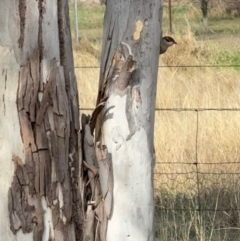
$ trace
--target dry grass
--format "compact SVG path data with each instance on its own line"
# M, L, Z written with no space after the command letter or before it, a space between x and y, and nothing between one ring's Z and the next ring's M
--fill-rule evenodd
M165 189L171 190L171 193L185 192L189 194L196 193L197 186L196 171L207 173L231 173L236 172L238 164L234 164L234 162L239 162L240 140L237 134L239 127L240 112L228 111L221 112L217 111L207 111L199 112L197 126L197 112L179 112L165 111L156 113L155 126L155 143L157 162L164 162L164 164L156 164L156 172L165 173L155 182L156 186ZM214 108L218 109L225 108L240 108L240 103L239 92L240 94L239 72L231 68L210 68L200 67L192 68L174 67L172 68L160 68L158 85L156 107L161 108ZM207 65L214 61L215 55L222 45L227 45L224 41L217 44L213 45L207 41L196 41L196 39L189 30L188 33L182 36L176 36L178 44L167 53L161 60L163 66L174 65L180 66L193 65ZM202 184L204 180L198 180L202 189L208 188L212 184L211 180ZM217 175L214 182L222 183L221 176ZM196 159L200 163L205 163L198 165L198 171L195 164ZM229 50L230 48L235 49L236 45L228 46ZM176 173L170 179L169 173ZM232 164L219 164L224 163L232 162ZM209 165L206 163L217 163Z
M200 112L198 118L198 137L196 146L197 116L196 112L180 112L165 111L161 112L156 112L155 127L155 137L156 161L165 163L156 165L156 173L165 173L155 182L157 187L166 188L176 193L180 192L195 193L197 188L196 183L196 166L192 164L196 161L196 147L198 148L198 162L203 163L239 162L239 156L240 136L236 134L239 128L240 112L220 112L214 111ZM240 108L240 100L239 95L240 91L239 72L233 69L219 68L192 68L175 67L171 68L160 68L159 73L159 79L157 89L157 95L156 108ZM190 33L184 36L175 36L179 44L170 50L161 60L161 66L176 65L193 65L206 64L206 56L211 54L211 50L217 46L204 46L205 42L198 42ZM96 101L96 97L98 86L99 69L93 68L87 69L76 69L76 75L77 75L81 107L85 108L94 107ZM81 51L74 51L75 65L88 66L97 66L100 64L95 56L87 50L95 48L89 43L83 42ZM237 164L225 165L212 165L199 165L198 171L205 172L233 172L237 169ZM176 173L170 179L168 173ZM195 174L178 174L191 172ZM206 188L207 184L203 184L202 188ZM180 164L171 164L177 162ZM208 60L212 57L208 56Z
M158 81L156 107L159 108L240 108L240 100L239 95L240 91L239 72L230 68L200 68L175 67L171 68L160 68ZM156 161L165 163L156 165L156 172L167 173L173 173L192 172L196 171L196 166L191 165L173 164L173 162L186 163L194 163L196 160L196 144L197 116L196 112L180 112L165 111L161 112L156 112L155 127L155 137ZM210 111L199 113L198 122L198 161L205 163L237 162L239 154L240 137L236 134L239 128L239 124L240 112L224 112ZM161 66L205 65L214 57L212 52L219 47L206 41L197 41L189 30L185 35L175 35L178 44L161 58ZM87 68L85 69L76 69L80 99L80 106L84 108L91 108L95 106L98 84L99 68ZM79 47L75 47L74 56L76 66L99 66L98 58L94 53L99 52L100 45L90 43L86 39L82 39ZM186 179L184 175L179 174L175 183L170 179L161 178L162 182L166 183L168 187L176 192L186 190L192 190L192 186L196 181L194 177ZM226 167L226 165L207 165L199 167L200 171L208 171L215 170L227 172L233 171L237 167L233 164ZM163 187L163 185L156 182L156 185Z

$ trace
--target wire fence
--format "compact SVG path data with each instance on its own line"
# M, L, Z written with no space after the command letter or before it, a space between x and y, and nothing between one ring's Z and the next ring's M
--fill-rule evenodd
M207 112L227 113L240 112L240 108L201 108L155 108L156 113L192 113L195 117L193 139L194 143L194 154L190 160L156 160L154 177L155 183L155 196L156 204L155 209L156 235L156 239L172 241L180 240L184 241L201 240L209 240L216 241L223 240L236 241L240 236L240 170L240 154L238 159L234 160L214 160L202 161L199 155L199 147L201 140L199 133L201 120L200 115ZM204 65L198 66L194 65L184 66L159 66L159 68L179 68L183 67L190 68L201 68L205 67L212 68L223 68L240 67L240 65ZM81 69L99 69L99 66L76 66L76 71L81 71ZM80 111L93 111L94 107L81 107ZM239 130L240 128L240 114L239 116ZM174 145L174 139L171 144Z
M239 133L240 127L240 105L238 99L236 104L223 105L218 107L203 105L189 108L181 107L155 107L156 114L155 129L155 141L156 157L154 177L155 189L155 228L157 241L234 241L239 240L240 234L240 137ZM159 69L192 69L197 68L199 71L204 68L210 68L214 71L220 69L229 70L233 68L240 69L240 61L226 61L221 64L208 64L198 65L194 64L178 65L160 65ZM200 1L184 1L172 1L172 18L176 25L177 19L182 8L190 3L198 7L200 6ZM226 1L216 0L209 0L209 10L217 9L218 13L212 11L212 18L221 13L220 2L226 7ZM75 67L77 72L84 72L81 76L94 69L99 72L100 67L96 65L83 66L79 65ZM87 106L91 102L87 102L80 110L90 112L94 110L94 106ZM230 79L228 84L232 92L236 92L239 88L233 89ZM217 33L219 25L215 24L213 30ZM238 1L229 0L230 5ZM240 92L234 96L240 98ZM227 33L232 33L230 27ZM229 101L226 94L226 103ZM196 32L200 31L196 27Z
M207 162L202 161L199 156L199 142L201 142L199 133L200 127L199 113L203 112L214 111L220 112L225 111L230 112L235 111L239 112L240 108L228 109L223 108L215 109L210 108L193 109L157 109L156 111L192 112L196 115L195 132L195 157L187 162L179 161L174 162L170 161L163 161L156 162L155 180L156 190L156 222L157 227L156 237L160 240L174 240L227 240L232 241L237 240L240 236L240 171L240 157L234 161L224 161L220 160L212 162L208 160ZM214 156L214 147L212 151L212 156ZM172 145L175 145L173 140ZM212 141L214 142L214 136Z
M239 68L240 66L240 65L170 65L166 66L157 66L160 68L236 68L234 67ZM73 67L76 69L100 69L100 66L75 66L77 67Z

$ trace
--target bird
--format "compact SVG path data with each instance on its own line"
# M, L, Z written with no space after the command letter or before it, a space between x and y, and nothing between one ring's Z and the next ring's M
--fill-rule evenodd
M160 45L160 51L159 53L160 55L165 53L169 47L175 44L177 44L176 42L172 37L168 36L163 36L165 37L162 37Z

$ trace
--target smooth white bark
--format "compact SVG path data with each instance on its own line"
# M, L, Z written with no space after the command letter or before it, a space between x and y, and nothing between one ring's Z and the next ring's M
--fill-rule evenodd
M152 157L148 145L148 141L146 133L142 127L134 134L130 140L126 141L126 139L130 132L125 111L126 103L126 96L111 96L107 102L106 109L111 106L115 106L109 112L109 114L113 114L113 118L104 122L103 129L103 143L107 145L108 151L112 154L114 183L114 194L112 216L108 222L107 241L127 240L132 241L138 240L140 241L153 240L153 198L152 175Z
M19 65L15 58L14 51L9 49L8 47L0 47L0 86L0 94L1 98L0 103L0 111L1 115L0 122L0 164L1 168L0 175L0 212L1 216L0 221L0 232L1 240L8 241L12 241L16 240L21 241L28 241L32 240L32 233L27 234L23 234L21 230L17 232L15 237L9 228L10 226L8 208L8 195L9 187L11 186L12 178L14 171L14 163L15 162L11 161L14 156L18 156L21 160L24 160L24 148L21 137L18 113L17 111L16 96L18 86L18 82L19 72L18 73Z

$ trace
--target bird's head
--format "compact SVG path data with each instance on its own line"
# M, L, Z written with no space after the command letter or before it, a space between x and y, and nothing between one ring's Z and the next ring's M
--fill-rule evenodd
M172 37L168 36L164 36L162 39L165 43L166 44L170 47L171 46L175 44L177 44L177 43Z
M172 37L168 36L163 36L165 37L162 37L160 44L160 50L159 54L162 54L166 52L168 48L175 44L177 44L176 42Z

